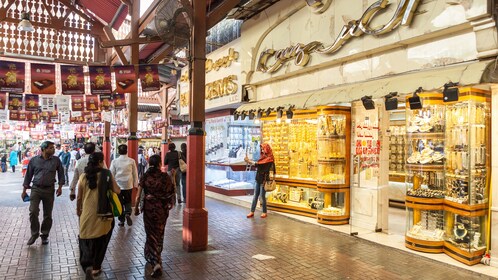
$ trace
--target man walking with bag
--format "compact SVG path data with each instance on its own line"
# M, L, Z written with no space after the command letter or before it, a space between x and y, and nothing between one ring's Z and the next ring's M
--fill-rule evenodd
M123 208L123 213L118 218L120 222L117 224L120 226L124 226L125 218L128 226L132 225L131 215L132 211L131 207L132 193L132 189L138 187L138 176L137 167L135 161L127 156L127 145L122 144L118 146L118 151L119 157L113 160L110 167L110 170L117 184L121 188L121 193L119 194Z
M33 183L31 192L29 214L31 226L31 236L26 245L32 245L40 235L44 246L48 243L48 238L50 230L52 226L52 213L54 201L54 191L58 197L62 194L62 187L65 183L64 172L62 164L59 158L54 156L55 148L53 142L45 141L40 146L42 154L34 157L30 160L25 178L24 177L23 190L21 197L23 200L27 195L26 190L30 187L30 183ZM40 231L40 224L38 218L40 209L39 206L41 201L43 204L43 219ZM56 172L57 172L59 186L55 192Z

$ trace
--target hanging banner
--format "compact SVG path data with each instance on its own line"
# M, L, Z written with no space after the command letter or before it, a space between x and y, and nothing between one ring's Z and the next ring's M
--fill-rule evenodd
M19 111L17 110L22 110L23 104L23 95L21 94L13 93L9 93L8 98L8 109L10 110Z
M25 97L25 110L28 111L34 111L38 112L39 102L39 96L35 94L26 94Z
M71 96L71 105L72 111L84 111L85 108L83 107L85 106L84 101L84 95L74 95L76 96Z
M85 94L84 74L82 66L65 65L61 65L61 76L62 90L62 94L67 95L78 95Z
M70 111L70 97L68 96L63 96L59 95L57 96L56 97L56 101L57 109L60 111Z
M112 95L101 95L99 96L100 100L100 107L101 111L108 111L112 109L112 103L113 103L112 99Z
M21 62L0 61L0 92L19 93L23 93L25 90L25 63Z
M41 111L39 114L39 120L41 121L45 121L49 122L50 120L50 115L48 111Z
M55 81L55 65L51 64L43 64L31 63L31 94L56 94Z
M84 123L89 123L93 121L93 119L92 112L85 111L84 113L83 111L83 119Z
M95 95L104 94L112 94L110 67L106 66L107 67L97 66L89 66L90 84L91 94Z
M15 120L15 121L19 120L19 111L9 110L9 120Z
M50 122L55 123L60 123L59 117L58 110L53 110L55 111L51 111L49 112L50 118Z
M93 111L92 117L92 121L97 123L98 122L102 122L102 115L100 113L94 112Z
M34 122L38 123L39 121L39 119L38 112L26 112L26 116L28 121L30 122ZM31 126L30 128L32 128Z
M99 96L86 95L85 97L86 101L86 109L89 111L98 111L99 109Z
M53 96L45 95L40 95L39 97L40 101L39 104L41 108L41 111L54 111L55 109L55 99Z
M125 97L125 95L123 94L115 94L113 95L113 99L114 109L117 110L121 110L126 108Z
M126 65L124 66L114 66L114 70L116 79L116 92L119 93L136 93L137 91L137 85L135 82L135 77L136 75L135 70L135 66L133 65Z
M6 122L8 119L8 115L9 111L7 110L0 110L0 122ZM4 130L6 129L4 129L3 128L3 126L2 126L3 131ZM8 129L11 127L6 128ZM8 127L8 124L7 125Z
M7 96L6 93L0 93L0 110L4 110L6 107L6 100Z
M160 90L160 86L158 69L158 65L154 64L152 65L139 65L139 70L142 89L142 92L153 91L158 91Z
M27 115L25 111L18 111L19 120L22 121L26 121L27 119Z
M62 124L67 124L71 121L70 120L71 115L69 111L63 111L65 112L60 112L60 120Z

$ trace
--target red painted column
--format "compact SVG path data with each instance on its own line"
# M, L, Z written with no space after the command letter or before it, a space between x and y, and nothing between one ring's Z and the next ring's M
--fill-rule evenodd
M167 172L168 166L163 164L165 160L166 154L169 150L168 149L168 144L167 140L164 140L164 138L161 142L161 164L162 162L161 171L163 172Z
M103 147L104 159L105 162L107 167L110 167L111 159L110 157L111 153L111 143L109 138L107 136L103 143Z
M194 14L193 19L193 31L191 37L191 57L193 58L192 69L190 99L190 110L189 110L191 125L187 139L187 149L188 153L187 166L187 202L184 209L183 222L183 249L190 252L207 250L208 240L208 213L205 207L205 137L204 127L205 117L205 66L206 54L205 50L206 40L206 10L205 1L192 1Z
M128 150L128 157L129 157L135 160L136 164L137 167L138 165L138 139L136 135L136 132L130 132L130 136L128 139L128 144L127 142ZM132 193L132 205L135 205L135 200L137 188L133 188Z
M205 148L205 141L204 130L197 128L192 128L189 132L187 139L187 144L188 150L187 157L187 199L186 206L184 210L183 221L183 249L189 252L202 251L207 249L208 239L208 213L205 207L205 192L204 188L205 172L204 160Z

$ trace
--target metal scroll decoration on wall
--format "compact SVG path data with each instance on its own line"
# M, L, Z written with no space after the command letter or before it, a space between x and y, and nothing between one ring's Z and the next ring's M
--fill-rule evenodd
M321 42L315 41L305 44L299 43L281 50L267 49L261 53L257 65L257 70L266 73L273 73L277 71L289 60L294 60L296 65L301 66L306 66L310 59L311 53L332 54L336 52L353 37L360 37L365 34L375 36L389 33L400 25L409 26L421 0L401 0L392 18L385 24L380 27L373 29L369 25L375 16L381 11L386 9L390 5L388 0L380 0L370 5L359 19L348 22L341 30L333 43L327 46ZM274 64L269 64L271 59Z
M314 13L319 14L320 14L326 11L329 7L332 2L332 0L304 0Z

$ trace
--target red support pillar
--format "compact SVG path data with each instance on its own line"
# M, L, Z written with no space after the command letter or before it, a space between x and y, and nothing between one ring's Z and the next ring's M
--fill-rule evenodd
M205 51L206 39L206 9L204 1L192 1L193 10L194 15L193 20L193 32L191 38L191 43L192 71L190 93L191 98L190 111L191 128L187 137L188 164L187 167L187 201L184 209L183 222L183 249L190 252L207 250L208 238L208 213L205 207L205 138L204 126L205 118L205 65L206 55Z
M162 165L161 169L163 172L167 172L168 166L164 165L164 161L166 156L166 154L169 150L168 149L168 140L167 142L168 136L169 117L168 113L169 109L168 104L169 90L170 89L166 88L161 91L161 96L160 100L162 101L161 108L162 106L161 116L163 120L166 120L166 125L162 129L161 153L161 161Z
M108 122L104 122L104 137L103 148L104 160L108 168L109 166L110 168L111 158L111 151L110 132L110 123Z

